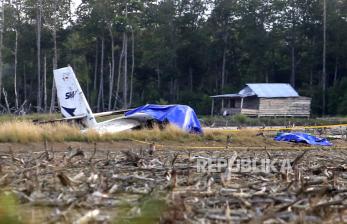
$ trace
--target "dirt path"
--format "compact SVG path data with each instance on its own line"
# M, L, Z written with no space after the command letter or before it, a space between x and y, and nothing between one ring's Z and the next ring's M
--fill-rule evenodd
M232 143L210 141L198 142L177 142L173 141L155 142L157 150L164 150L168 149L175 150L179 150L192 149L197 150L201 149L220 150L227 147L230 150L264 150L265 148L269 150L289 150L301 148L302 149L320 149L320 146L312 146L301 144L282 142L277 142L269 138L265 139L260 136L256 136L251 142L248 138L242 141L242 139ZM133 141L115 141L111 142L99 142L95 144L98 151L117 151L133 149L148 149L151 142L146 143ZM42 141L41 143L31 143L27 144L13 143L0 143L0 152L7 152L10 150L23 153L28 152L39 152L45 150L45 145ZM82 148L88 151L93 151L95 146L94 143L78 142L72 142L50 143L47 143L47 150L60 151L65 151L68 147L77 148ZM347 141L343 140L331 140L334 146L332 147L326 147L326 149L347 149ZM212 148L205 148L210 147Z
M23 153L28 152L37 152L45 150L45 143L31 143L27 144L13 143L0 143L0 152L8 152L11 148L15 152L19 152ZM122 150L143 147L143 144L127 141L123 141L119 142L98 142L96 146L97 146L97 150L105 151ZM94 150L94 143L76 142L63 142L61 143L47 143L48 150L61 151L65 151L68 147L77 148L82 148L87 151Z

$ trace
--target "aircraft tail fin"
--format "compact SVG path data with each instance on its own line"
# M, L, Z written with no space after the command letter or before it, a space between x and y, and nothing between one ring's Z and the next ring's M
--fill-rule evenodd
M61 112L63 116L67 118L72 117L79 116L86 116L82 119L82 123L87 127L94 127L97 123L88 103L79 83L72 68L70 66L54 70L54 80L56 85L57 91L57 95L59 102Z

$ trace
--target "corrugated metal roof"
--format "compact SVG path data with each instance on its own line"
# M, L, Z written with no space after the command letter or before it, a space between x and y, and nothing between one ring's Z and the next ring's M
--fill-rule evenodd
M280 97L298 97L299 95L293 88L290 84L284 83L253 83L249 84L245 84L248 85L238 93L241 94L247 94L247 96L250 92L250 90L256 95L259 97L269 98Z
M249 96L250 95L240 94L221 94L223 95L219 95L209 96L212 98L241 98Z

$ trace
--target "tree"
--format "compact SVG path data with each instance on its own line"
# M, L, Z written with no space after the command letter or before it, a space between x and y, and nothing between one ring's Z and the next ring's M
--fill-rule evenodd
M0 100L1 98L1 91L3 87L2 86L3 68L3 58L2 54L3 48L3 43L4 25L5 21L4 20L4 1L1 1L0 19Z
M22 8L22 3L19 1L12 1L14 2L9 2L3 5L4 7L4 15L8 18L4 24L5 30L6 32L10 34L14 33L14 40L13 47L8 47L9 52L11 52L11 56L12 54L14 58L13 67L13 83L14 103L14 107L15 111L17 111L19 107L19 103L18 82L18 50L19 42L20 30L22 22L21 14Z
M42 19L42 0L38 0L36 7L37 7L36 23L37 41L36 45L37 47L37 111L40 112L41 112L42 108L42 100L41 73L41 29L42 23L41 25Z
M43 12L42 14L45 21L45 26L51 31L53 40L53 69L56 69L58 65L58 58L57 35L57 31L63 28L71 18L71 8L70 4L71 4L70 0L45 0L43 3ZM55 109L56 93L55 83L52 78L51 97L49 110L51 114Z
M29 105L36 105L38 111L55 108L55 91L50 69L69 64L73 67L93 109L100 111L105 109L124 108L150 103L162 102L189 104L200 113L208 113L209 96L213 94L237 92L247 82L290 82L304 96L312 96L312 110L314 114L328 114L345 113L344 89L347 69L346 59L347 41L347 2L340 0L323 1L289 0L164 0L160 1L150 0L83 0L72 21L70 0L23 0L23 1L5 1L6 11L0 15L0 85L2 96L7 95L7 101L0 101L0 112L14 111L13 107L22 109L21 104L28 101L26 111L31 111Z
M101 56L100 73L100 80L97 102L97 111L100 112L104 107L104 46L105 41L104 37L101 37Z
M323 58L322 67L323 65L322 72L322 110L322 114L325 115L326 111L326 72L326 16L327 18L326 11L326 0L323 0Z

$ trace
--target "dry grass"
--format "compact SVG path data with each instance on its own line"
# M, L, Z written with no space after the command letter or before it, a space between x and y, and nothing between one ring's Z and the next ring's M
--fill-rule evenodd
M105 134L101 135L94 131L81 132L78 127L60 123L56 124L34 125L33 123L26 121L8 121L10 122L5 122L0 125L0 142L26 143L33 142L41 142L46 140L50 142L77 141L83 142L114 141L134 140L162 142L163 141L174 141L179 143L210 142L219 142L224 144L230 135L232 143L239 145L256 145L267 143L265 138L261 136L256 136L257 132L244 130L244 131L230 133L220 130L205 130L203 135L191 134L185 132L174 126L168 126L163 130L159 128L136 130L110 134Z
M175 127L170 126L164 130L161 130L157 127L151 129L128 131L118 133L101 135L92 130L82 133L81 132L78 127L60 123L55 124L35 125L33 123L26 121L9 121L1 124L0 127L0 142L14 142L18 143L39 142L46 140L50 142L77 141L85 141L89 142L102 141L108 141L127 140L132 139L146 141L154 141L177 140L179 141L198 140L204 137L186 133Z
M164 129L161 129L157 127L155 127L152 129L146 129L130 131L127 131L114 134L106 134L102 137L107 138L114 140L127 140L132 139L144 141L173 141L171 140L182 142L202 139L202 135L190 134L186 132L185 132L178 128L174 126L168 126Z
M46 114L40 113L32 113L34 114L21 115L21 116L9 114L1 114L0 117L0 123L2 123L12 121L30 121L37 120L41 121L57 119L62 118L61 114L59 113L44 113Z
M27 121L8 121L10 122L5 122L0 125L0 142L14 142L23 143L45 141L43 140L58 142L67 141L71 141L84 140L85 138L80 132L77 127L70 126L66 124L51 124L43 125L39 126Z

